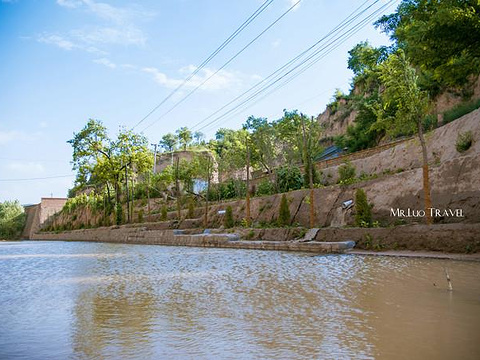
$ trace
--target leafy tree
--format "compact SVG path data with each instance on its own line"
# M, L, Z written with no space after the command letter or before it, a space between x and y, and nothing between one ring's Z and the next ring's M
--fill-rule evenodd
M0 239L18 239L25 225L25 214L23 208L17 200L13 201L6 201L0 204Z
M269 173L271 173L275 165L278 149L276 145L277 140L275 131L272 125L268 122L266 118L255 118L254 116L250 116L244 126L245 129L251 132L250 139L252 145L251 148L251 160L252 164L258 165L264 168Z
M288 191L301 189L303 185L303 177L301 172L299 168L295 167L284 166L276 169L276 184L278 192L282 193L283 192L288 192Z
M480 19L480 3L476 0L444 0L440 1L420 0L402 0L395 13L381 17L375 24L379 27L395 41L398 47L403 49L415 67L422 69L423 80L432 88L458 87L467 83L470 74L480 74Z
M178 141L177 137L173 134L172 133L168 133L163 136L159 143L162 148L166 151L168 152L172 152L176 147Z
M184 152L192 141L192 134L190 130L186 127L181 127L180 129L176 130L178 141L183 148Z
M72 145L73 151L73 157L72 161L73 169L77 171L76 186L84 187L93 179L99 184L107 188L108 198L110 202L110 187L112 184L116 195L116 204L120 203L121 186L120 185L123 180L128 181L140 174L150 170L153 164L153 157L148 148L148 140L142 135L136 134L129 130L122 129L118 135L117 139L111 139L108 137L107 130L100 121L96 120L90 119L82 130L74 135L73 139L67 141Z
M385 47L375 48L368 43L368 41L358 43L349 51L348 68L352 70L356 76L365 74L376 70L377 66L387 58L388 56L389 49Z
M168 211L168 209L166 205L163 205L161 209L161 213L160 220L163 221L167 221Z
M210 141L209 146L215 153L218 159L218 166L219 178L223 179L224 175L232 173L245 167L246 161L246 137L247 133L245 129L235 130L221 128L216 133L215 140Z
M415 69L411 67L407 60L404 51L400 50L396 53L391 55L381 66L381 73L380 77L385 87L385 91L381 94L383 107L378 110L379 121L375 125L384 129L388 133L408 130L415 131L418 135L421 144L423 161L423 184L425 207L425 211L427 215L427 223L431 224L432 220L428 209L432 207L430 189L428 159L427 147L423 134L422 120L428 112L429 108L429 102L428 95L420 89L417 83L417 77ZM392 106L396 109L393 113L387 110Z
M279 211L279 213L278 222L279 226L286 226L290 225L291 217L287 198L285 194L283 194L281 200Z
M204 141L205 136L202 132L198 131L195 131L193 135L193 137L195 141L196 144L199 145L205 142Z

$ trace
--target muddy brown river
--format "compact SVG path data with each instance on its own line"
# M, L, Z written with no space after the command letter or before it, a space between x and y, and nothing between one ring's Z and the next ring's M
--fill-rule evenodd
M448 260L335 255L313 256L309 254L263 251L71 242L22 242L0 242L0 359L301 359L480 359L480 263ZM454 291L449 293L444 271L445 266L450 273Z

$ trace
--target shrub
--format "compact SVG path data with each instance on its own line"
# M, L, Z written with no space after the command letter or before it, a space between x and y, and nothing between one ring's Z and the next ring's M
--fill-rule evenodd
M142 208L140 211L139 209L138 216L138 221L139 223L143 223L144 219L144 211Z
M163 205L161 209L161 214L160 219L161 221L165 221L167 220L168 210L166 205Z
M368 202L366 194L362 189L357 189L355 196L355 222L356 226L363 227L372 227L372 219L371 206Z
M355 168L349 161L347 161L338 168L339 179L338 183L347 183L352 182L355 178L356 169Z
M278 223L281 226L286 226L290 224L290 212L287 198L285 194L283 194L281 200L279 212Z
M188 203L188 209L187 218L192 219L195 217L195 204L194 199L190 199Z
M122 206L120 203L117 203L116 208L116 224L118 225L122 224L124 220L124 216Z
M26 218L23 208L18 201L6 201L0 204L0 239L14 239L19 238L24 227Z
M227 206L224 219L224 227L227 228L231 228L234 226L233 211L231 206Z
M473 142L473 135L472 131L466 131L468 132L460 133L458 134L456 142L456 150L461 153L462 153L468 150L471 146Z
M445 124L457 119L466 114L471 112L480 107L480 99L474 101L462 103L449 110L445 112L444 111L444 116L443 123Z
M303 185L303 177L301 172L298 167L293 167L285 166L276 170L276 186L279 193L287 192L293 190L301 189Z
M258 185L256 189L256 196L261 196L274 194L275 193L275 189L274 185L270 180L266 179L263 179Z

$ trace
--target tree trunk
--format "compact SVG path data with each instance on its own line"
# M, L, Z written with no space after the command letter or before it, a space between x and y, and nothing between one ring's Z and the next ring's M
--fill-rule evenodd
M204 223L204 227L207 228L208 226L208 221L209 201L210 181L210 161L211 161L210 157L208 157L207 174L207 190L205 198L205 206Z
M177 204L177 216L179 222L181 219L181 213L180 194L179 175L179 157L176 158L175 175L176 188Z
M423 164L423 181L424 199L425 213L427 225L431 225L433 223L430 211L432 207L431 195L430 186L429 175L428 156L426 144L423 133L422 125L420 121L417 121L418 134L422 148Z
M251 216L250 211L250 152L248 144L248 136L247 134L246 143L247 160L246 169L247 173L246 186L246 220L247 226L250 226L250 220Z

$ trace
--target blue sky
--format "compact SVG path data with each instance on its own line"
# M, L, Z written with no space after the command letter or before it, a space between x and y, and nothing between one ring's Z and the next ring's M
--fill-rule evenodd
M262 4L265 0L173 0L169 1L51 0L0 0L0 45L2 50L0 76L0 201L18 199L22 203L36 203L43 197L64 197L74 178L70 163L72 150L66 142L92 118L102 120L114 137L120 126L133 127L174 89L244 21ZM216 71L251 40L299 0L275 0L251 24L162 106L134 129L143 132L151 142L158 142L162 135L185 125L198 131L201 127L198 123L240 94L253 86L325 35L366 0L341 1L303 0L268 31L223 69L166 116L161 116L194 88ZM210 139L219 127L239 128L249 115L268 117L270 121L280 117L284 109L295 109L312 116L323 112L336 87L348 92L352 73L347 68L348 51L357 43L367 39L374 45L388 44L388 39L373 27L371 22L298 77L263 99L201 130ZM3 181L10 179L46 178L56 176L66 177L24 181ZM397 2L377 15L393 12ZM377 2L372 10L389 2L383 0Z

